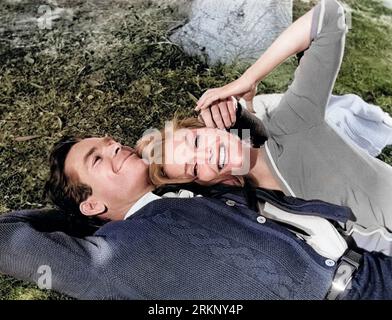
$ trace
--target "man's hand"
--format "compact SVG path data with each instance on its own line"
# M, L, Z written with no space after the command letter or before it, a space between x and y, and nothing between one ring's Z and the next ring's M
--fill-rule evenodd
M236 122L236 118L237 100L233 97L229 97L223 100L216 101L208 108L202 109L198 117L201 121L205 123L206 127L223 129L227 129L233 126Z

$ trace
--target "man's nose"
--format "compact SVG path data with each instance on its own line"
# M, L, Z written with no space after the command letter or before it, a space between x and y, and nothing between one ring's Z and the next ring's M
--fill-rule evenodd
M113 158L121 151L122 145L119 143L115 142L111 142L108 146L107 149L107 153L109 157Z

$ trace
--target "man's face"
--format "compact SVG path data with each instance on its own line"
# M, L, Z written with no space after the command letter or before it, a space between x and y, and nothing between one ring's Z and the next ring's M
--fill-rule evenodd
M108 136L104 138L90 138L84 139L73 146L70 150L65 161L65 173L71 177L77 178L81 183L86 184L92 188L92 196L96 199L103 202L111 211L115 210L119 211L128 206L145 194L150 187L148 176L148 167L146 163L138 157L132 148L121 145Z

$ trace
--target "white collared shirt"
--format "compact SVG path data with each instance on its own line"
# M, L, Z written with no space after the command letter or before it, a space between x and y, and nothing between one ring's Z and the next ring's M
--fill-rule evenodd
M191 198L195 196L193 192L183 189L178 190L180 191L174 192L170 192L166 193L161 197L157 195L152 192L147 193L138 200L136 202L129 210L126 214L124 218L125 221L128 218L136 212L151 202L158 199L165 198ZM195 195L198 196L200 195Z
M125 220L139 210L151 202L158 199L161 199L161 197L151 192L148 192L138 200L136 202L129 210L126 214L124 218L124 220Z
M265 217L278 221L285 222L306 232L309 236L302 235L295 233L318 253L323 256L333 260L338 260L344 253L348 247L346 242L333 225L326 219L321 217L309 215L301 215L287 212L278 208L267 202L263 204L259 202L258 205L260 214Z

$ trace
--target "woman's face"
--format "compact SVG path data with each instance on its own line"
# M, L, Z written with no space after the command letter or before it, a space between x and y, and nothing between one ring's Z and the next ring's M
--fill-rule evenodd
M234 175L243 169L244 161L244 156L249 147L242 142L239 137L218 129L206 128L200 128L198 129L180 129L174 132L170 137L166 137L165 148L165 159L163 169L167 177L171 179L190 179L194 178L196 182L204 184L212 184L232 180Z

